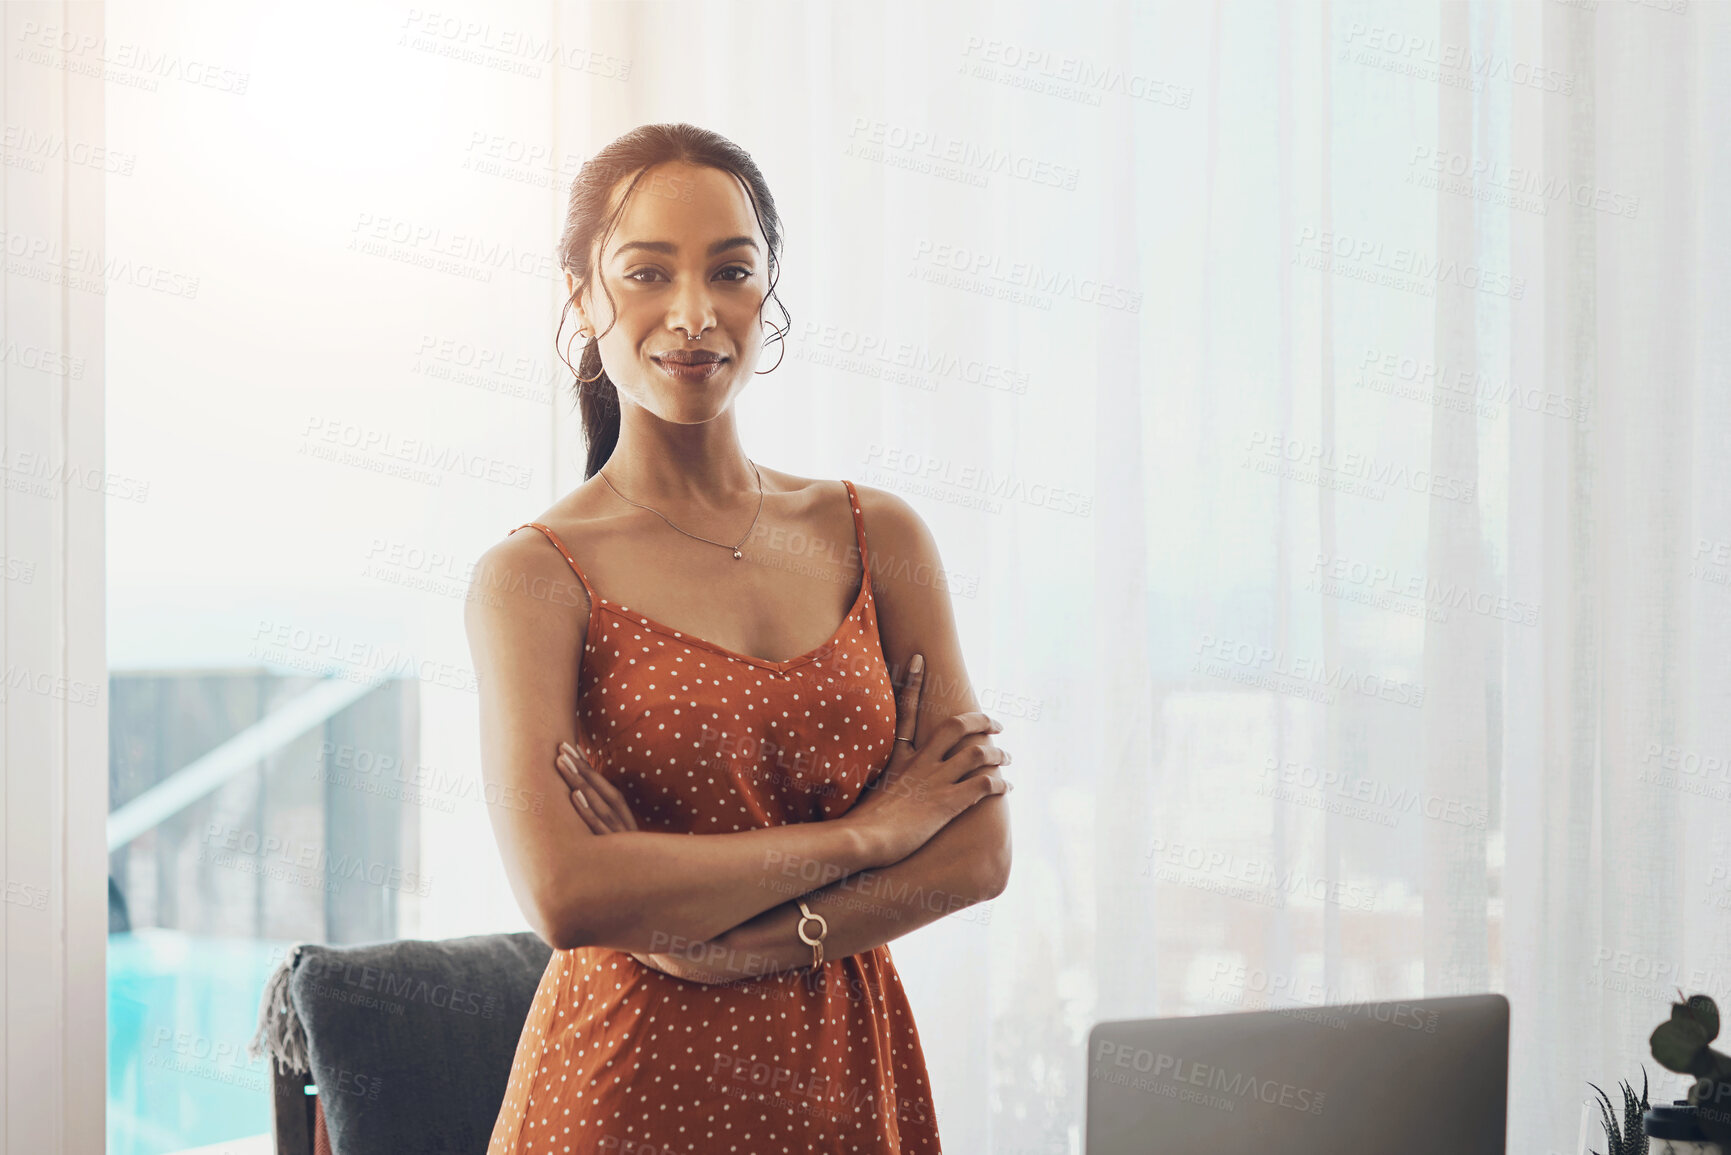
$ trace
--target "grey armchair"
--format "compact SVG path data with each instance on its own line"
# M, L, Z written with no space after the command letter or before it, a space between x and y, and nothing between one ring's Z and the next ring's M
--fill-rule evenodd
M267 982L251 1053L272 1055L273 1127L278 1155L367 1155L408 1152L483 1155L503 1097L523 1022L553 950L532 932L438 940L405 940L346 947L297 944Z

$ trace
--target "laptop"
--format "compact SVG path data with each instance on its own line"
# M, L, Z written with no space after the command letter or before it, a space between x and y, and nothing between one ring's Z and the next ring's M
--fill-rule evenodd
M1085 1155L1505 1155L1509 1006L1504 995L1486 994L1331 1006L1296 1006L1208 1016L1100 1022L1090 1030Z

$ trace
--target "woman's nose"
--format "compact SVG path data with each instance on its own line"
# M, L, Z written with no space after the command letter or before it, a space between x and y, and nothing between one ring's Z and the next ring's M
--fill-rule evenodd
M683 331L687 337L698 337L714 325L715 319L710 296L706 287L688 282L677 290L667 319L669 329Z

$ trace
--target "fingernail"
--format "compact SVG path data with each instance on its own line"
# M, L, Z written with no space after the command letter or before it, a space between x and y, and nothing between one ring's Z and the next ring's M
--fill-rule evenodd
M916 653L910 660L908 668L910 673L918 673L923 667L923 654Z
M589 802L581 789L576 789L574 792L580 803L587 808L589 806Z

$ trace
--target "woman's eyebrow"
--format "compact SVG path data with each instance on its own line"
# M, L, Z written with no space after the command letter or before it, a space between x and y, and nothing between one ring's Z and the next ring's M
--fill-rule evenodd
M663 241L630 241L622 244L615 250L615 255L622 255L628 251L639 249L669 255L676 255L679 246L671 242ZM712 256L729 249L742 246L749 246L754 249L760 248L754 238L742 235L722 239L712 243L708 248L708 255Z

